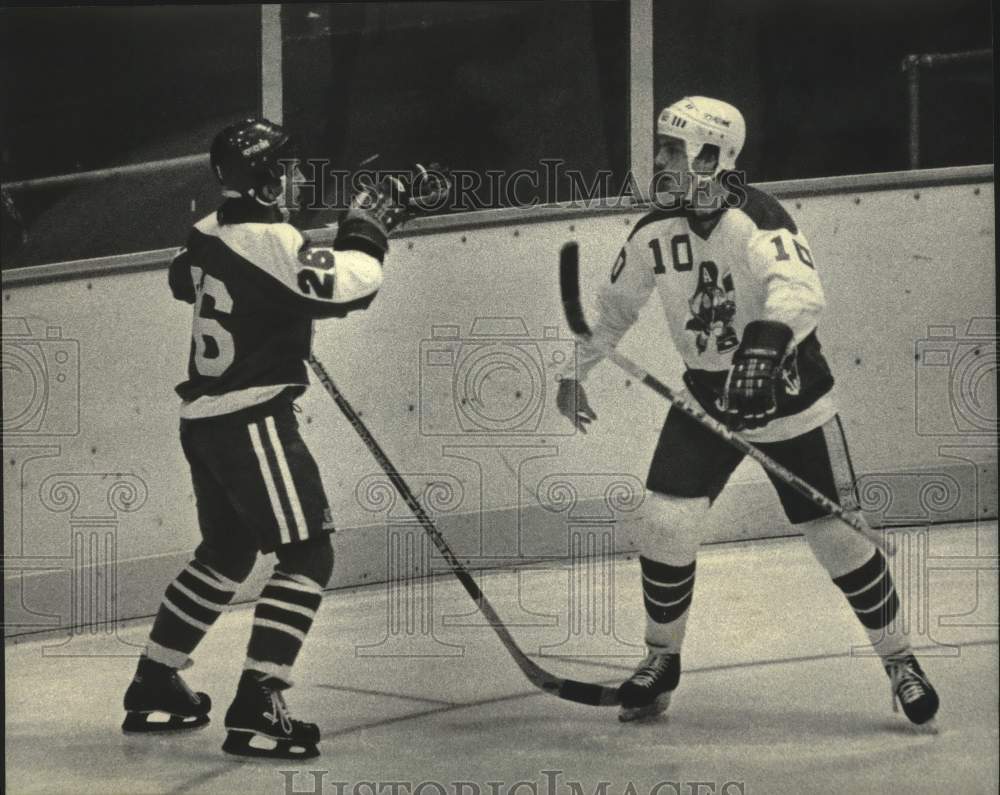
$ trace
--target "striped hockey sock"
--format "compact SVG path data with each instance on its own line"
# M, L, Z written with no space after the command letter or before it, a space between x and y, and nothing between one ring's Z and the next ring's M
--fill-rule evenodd
M245 668L262 672L289 683L292 667L312 624L322 596L322 587L310 578L300 574L289 574L275 570L262 592L255 609Z
M674 566L640 556L644 601L647 617L646 641L652 647L663 647L676 653L680 651L688 610L692 599L695 574L695 562L681 566Z
M192 560L167 587L151 631L146 653L150 659L173 668L180 668L186 665L190 655L233 597L239 584L197 560Z
M881 641L886 638L887 629L897 614L900 604L886 561L881 551L876 549L870 559L858 568L839 577L834 578L833 582L843 591L848 601L861 623L866 629L873 644L878 649Z

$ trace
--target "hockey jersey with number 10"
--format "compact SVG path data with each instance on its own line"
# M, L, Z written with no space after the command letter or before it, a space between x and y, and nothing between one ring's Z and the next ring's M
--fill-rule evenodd
M658 292L669 334L687 369L685 381L708 412L721 419L714 402L721 396L727 374L747 323L756 320L781 321L793 330L798 352L783 381L776 418L762 428L744 432L745 437L762 442L791 438L821 425L837 412L829 392L834 382L820 348L815 329L826 301L807 240L782 206L772 196L746 185L746 201L741 205L702 219L684 210L650 212L636 224L597 297L598 317L593 327L593 343L579 343L575 376L581 380L603 358L600 347L617 345L654 291Z
M308 383L305 361L310 352L314 319L338 317L369 306L382 282L382 267L379 260L365 252L308 246L300 232L284 221L277 209L260 207L242 199L233 199L195 225L186 244L170 265L169 281L174 297L194 305L188 378L175 389L182 399L181 418L192 419L221 415L262 403L291 388L300 394Z

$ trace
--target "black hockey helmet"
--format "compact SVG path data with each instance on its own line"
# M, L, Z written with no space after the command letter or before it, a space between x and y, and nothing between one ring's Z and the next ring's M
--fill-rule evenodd
M249 197L264 205L275 205L281 197L283 169L281 161L294 157L291 139L282 127L264 118L247 118L227 127L217 134L211 146L210 161L215 174L225 190Z

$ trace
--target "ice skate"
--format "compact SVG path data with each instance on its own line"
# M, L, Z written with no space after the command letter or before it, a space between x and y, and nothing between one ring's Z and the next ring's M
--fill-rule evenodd
M191 730L202 727L208 723L211 701L207 693L193 692L175 669L142 656L138 664L136 673L124 696L124 707L127 713L121 728L126 733L142 733Z
M225 716L227 736L222 748L226 753L248 757L282 759L308 759L318 756L319 729L315 724L294 720L290 716L282 694L287 684L257 671L247 670L242 675L235 698Z
M938 695L912 653L907 651L887 657L885 663L885 670L890 679L893 693L893 710L897 711L901 703L905 716L914 724L933 732L938 731L934 719L939 707Z
M650 651L632 676L619 687L618 692L621 707L618 720L625 722L655 717L663 713L668 707L673 690L677 687L681 670L680 655L660 651L656 652Z

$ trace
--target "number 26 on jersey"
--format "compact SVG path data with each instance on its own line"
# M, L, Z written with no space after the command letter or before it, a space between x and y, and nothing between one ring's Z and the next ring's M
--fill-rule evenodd
M228 314L232 311L233 303L230 293L223 282L213 276L205 274L201 268L192 265L192 279L195 286L196 296L192 335L195 348L194 355L194 363L198 373L204 376L221 376L232 363L235 357L234 341L230 333L213 317L206 315L213 314Z

